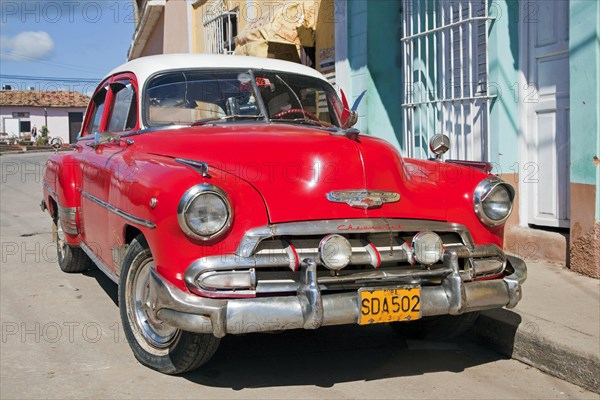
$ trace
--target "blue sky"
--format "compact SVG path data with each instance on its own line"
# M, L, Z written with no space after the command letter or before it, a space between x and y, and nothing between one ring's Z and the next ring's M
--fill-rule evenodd
M127 51L134 31L133 0L75 0L63 1L41 0L0 0L0 80L2 85L10 84L15 89L24 89L34 85L39 90L73 89L89 93L94 85L79 80L93 80L100 79L112 69L126 61ZM6 75L60 78L52 81L39 79L17 80ZM70 81L61 81L63 77Z

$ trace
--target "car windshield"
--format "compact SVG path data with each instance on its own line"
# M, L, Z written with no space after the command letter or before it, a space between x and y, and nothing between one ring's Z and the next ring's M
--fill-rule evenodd
M339 127L339 116L342 110L342 104L332 87L325 81L309 76L289 73L269 71L256 71L243 69L193 70L166 72L153 77L149 82L146 89L144 99L145 108L144 113L146 126L182 125L200 125L211 122L233 122L253 120L306 124L327 127Z

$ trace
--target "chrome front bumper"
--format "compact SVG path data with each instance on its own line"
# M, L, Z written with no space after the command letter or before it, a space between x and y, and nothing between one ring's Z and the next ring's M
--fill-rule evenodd
M150 285L150 298L149 311L158 319L186 331L201 333L212 333L217 337L222 337L228 334L238 334L303 328L314 329L324 326L357 323L359 316L358 294L356 291L333 294L321 294L317 280L316 264L309 259L302 264L302 284L295 295L237 299L212 299L189 294L177 288L153 270ZM519 258L507 256L514 272L502 279L463 282L459 274L458 259L456 252L449 251L444 254L444 267L452 270L442 281L441 285L421 287L421 311L422 317L450 314L457 315L467 312L504 307L512 308L520 301L522 294L521 287L527 276L525 263Z

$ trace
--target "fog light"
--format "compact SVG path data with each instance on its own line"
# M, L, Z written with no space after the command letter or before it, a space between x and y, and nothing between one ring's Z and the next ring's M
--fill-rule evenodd
M413 237L412 246L415 260L420 264L431 265L439 261L443 255L443 243L441 238L436 233L429 231L421 231Z
M322 239L319 245L319 250L320 258L324 266L331 270L340 270L349 264L352 253L352 248L350 242L343 236L336 234L331 234Z
M197 279L198 285L205 290L251 290L256 288L256 276L254 268L246 271L228 271L224 272L216 271L207 272L200 275Z

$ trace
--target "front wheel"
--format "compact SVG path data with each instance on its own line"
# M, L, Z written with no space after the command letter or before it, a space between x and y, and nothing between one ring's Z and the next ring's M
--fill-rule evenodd
M414 321L402 322L395 322L390 324L395 331L406 338L413 339L440 340L453 338L464 334L475 322L480 313L477 312L471 312L459 315L445 315L429 317Z
M220 340L211 334L199 334L183 331L156 319L150 311L149 294L150 273L154 266L154 260L144 236L138 236L130 245L124 260L119 283L119 309L124 331L136 359L144 365L163 373L170 374L178 374L196 369L208 361L217 350Z

